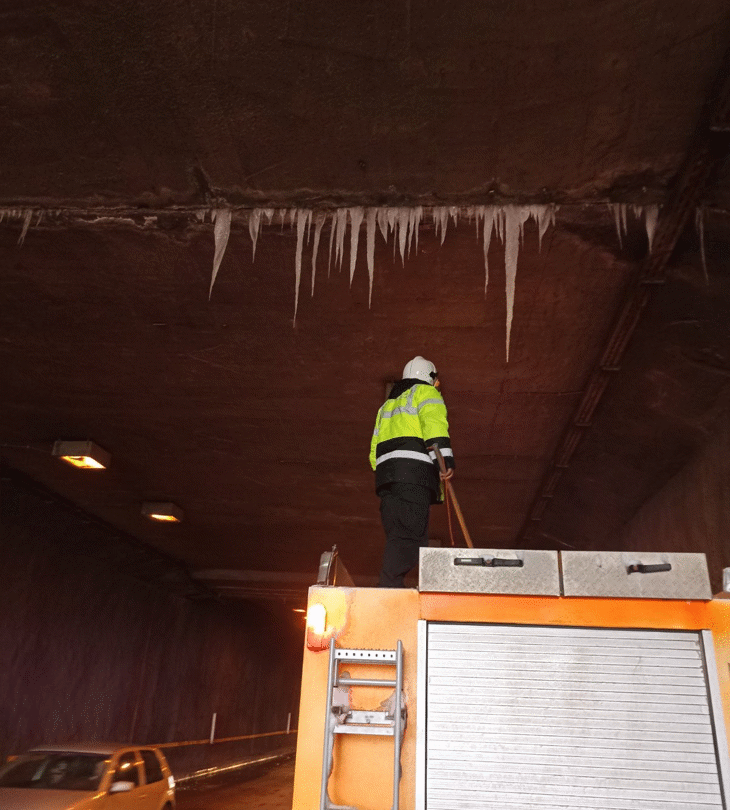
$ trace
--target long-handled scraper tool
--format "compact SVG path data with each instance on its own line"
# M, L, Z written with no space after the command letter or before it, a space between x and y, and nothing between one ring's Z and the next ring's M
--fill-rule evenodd
M444 482L446 506L452 545L454 544L451 528L450 504L452 503L468 547L472 548L474 547L457 500L456 495L450 480L446 479ZM447 473L444 458L438 446L432 445L426 449L435 453L439 466L440 470L444 475Z

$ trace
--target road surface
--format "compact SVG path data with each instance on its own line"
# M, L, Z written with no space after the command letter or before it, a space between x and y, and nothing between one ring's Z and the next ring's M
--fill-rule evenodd
M272 765L264 774L248 780L234 783L229 779L225 785L218 783L209 784L205 788L187 789L178 791L177 810L291 810L292 806L294 771L294 757L280 765Z

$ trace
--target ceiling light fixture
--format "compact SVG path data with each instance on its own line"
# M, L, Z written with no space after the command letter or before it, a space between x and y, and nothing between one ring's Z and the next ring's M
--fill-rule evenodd
M111 455L92 441L59 441L54 442L52 455L58 457L77 468L86 469L105 469L110 465Z
M141 514L153 520L161 522L181 522L183 519L183 510L174 504L169 502L146 502L142 504Z

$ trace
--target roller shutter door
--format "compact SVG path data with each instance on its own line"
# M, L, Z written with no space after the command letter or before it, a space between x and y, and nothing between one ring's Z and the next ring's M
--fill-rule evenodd
M429 623L427 633L426 810L723 810L723 803L701 640L699 633Z

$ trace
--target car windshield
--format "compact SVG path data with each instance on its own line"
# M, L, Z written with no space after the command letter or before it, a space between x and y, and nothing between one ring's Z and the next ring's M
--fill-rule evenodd
M70 752L32 752L19 757L0 769L0 787L61 790L94 791L98 789L104 770L107 756Z

